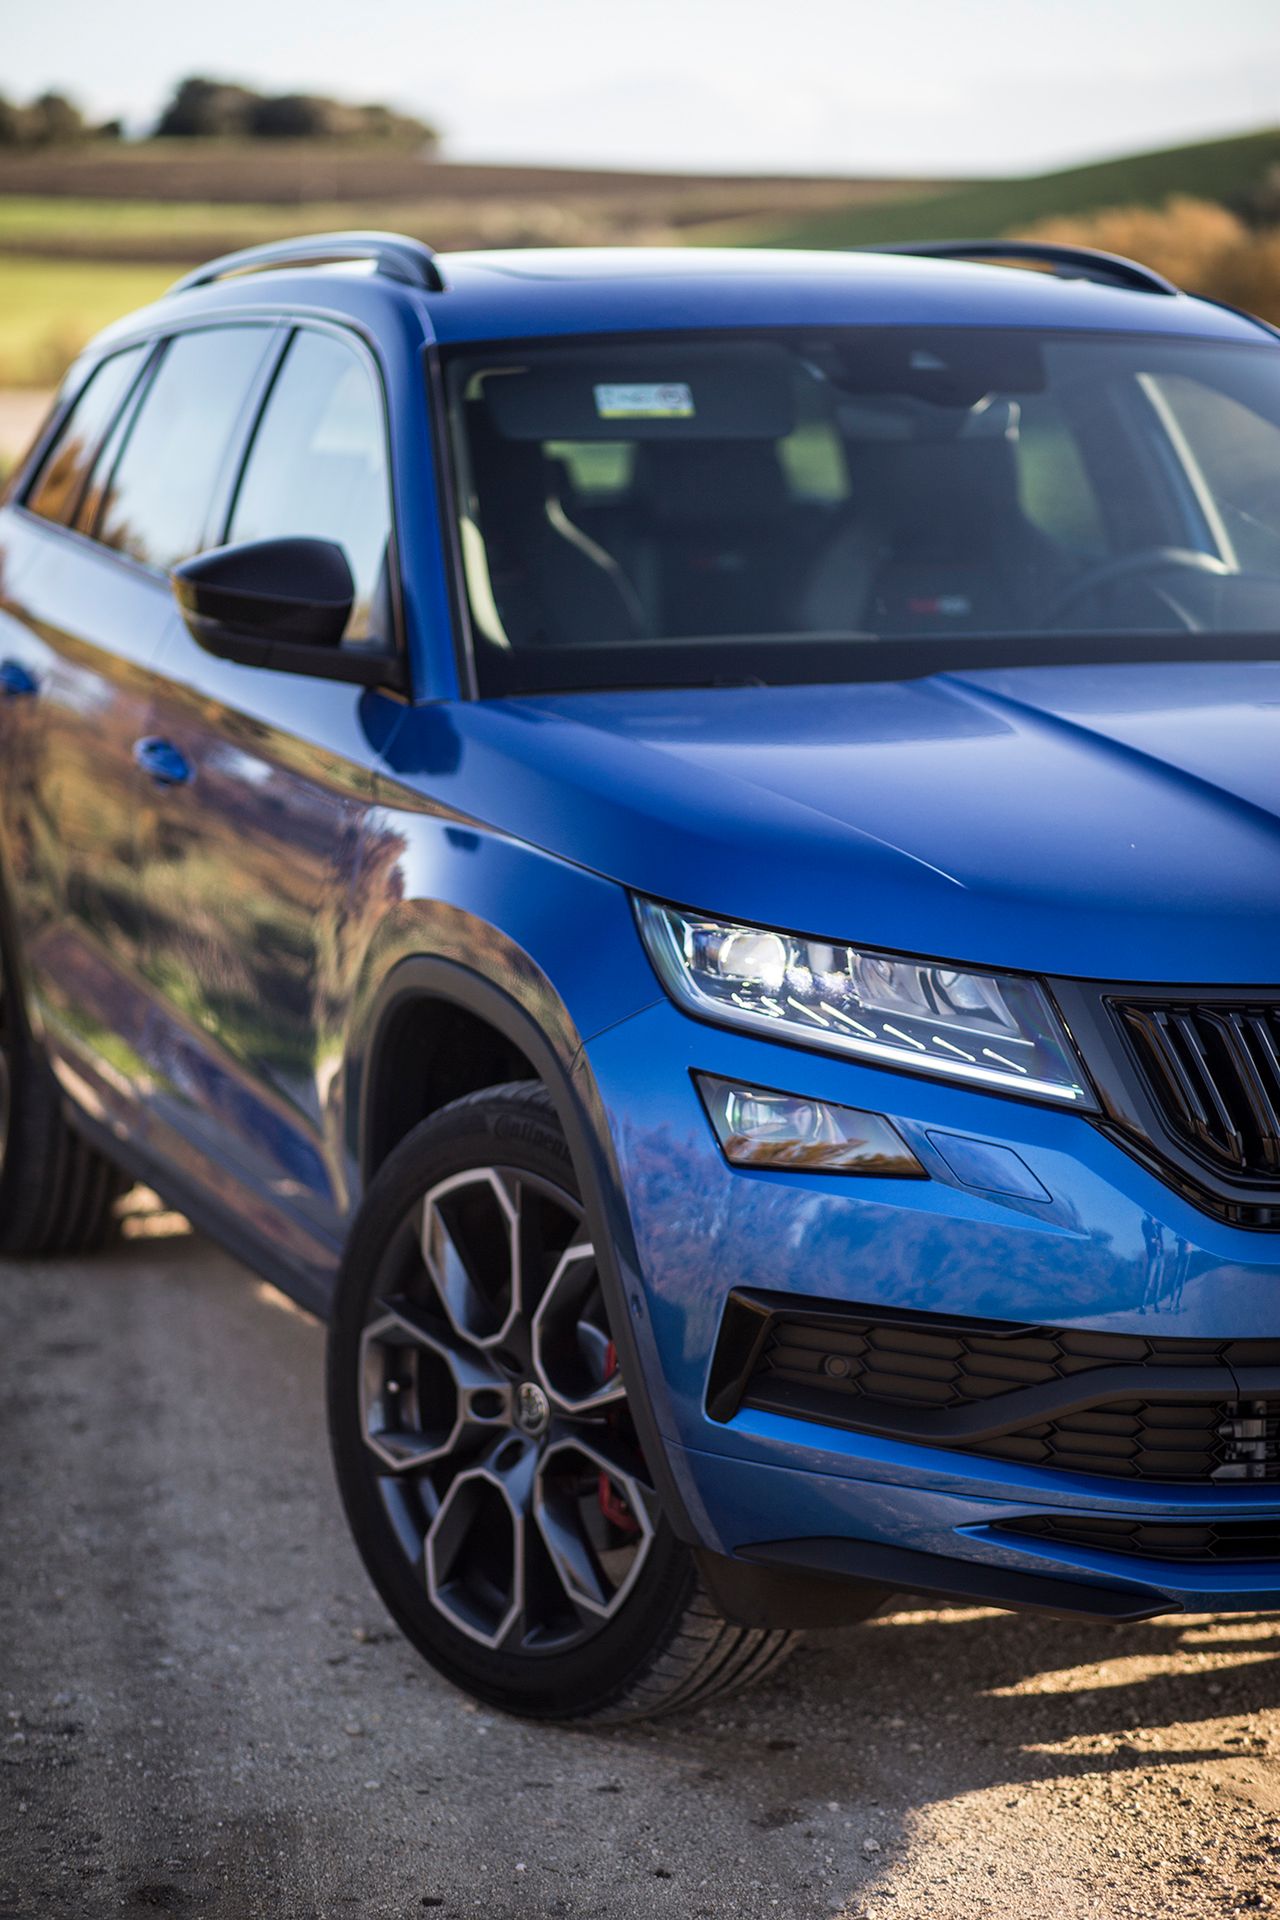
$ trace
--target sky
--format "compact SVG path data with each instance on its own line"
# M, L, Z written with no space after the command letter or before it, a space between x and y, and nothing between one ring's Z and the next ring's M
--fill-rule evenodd
M270 91L312 91L392 102L441 126L448 158L699 170L944 175L1019 173L1264 126L1280 120L1280 0L964 0L573 0L220 0L216 7L175 5L173 0L0 0L0 91L21 99L50 86L69 92L94 114L145 128L178 77L195 72L234 78Z

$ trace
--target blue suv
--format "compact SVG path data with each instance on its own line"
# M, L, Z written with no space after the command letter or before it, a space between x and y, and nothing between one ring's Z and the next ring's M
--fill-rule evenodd
M1113 257L1003 243L902 254L433 253L394 235L298 240L212 262L84 353L0 509L0 1251L27 1256L89 1249L112 1232L121 1186L140 1177L330 1325L330 1423L340 1491L370 1575L405 1634L440 1671L485 1700L537 1717L616 1719L702 1699L773 1669L801 1627L863 1619L896 1590L1110 1620L1280 1604L1280 347L1272 330Z

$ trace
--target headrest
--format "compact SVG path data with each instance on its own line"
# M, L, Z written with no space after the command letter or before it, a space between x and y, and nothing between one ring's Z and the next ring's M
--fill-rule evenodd
M1017 399L987 395L963 411L930 403L911 396L887 394L840 399L834 414L842 436L853 442L945 442L958 439L1019 438L1022 407Z
M897 548L962 557L973 548L985 555L1020 515L1015 442L1007 437L887 444L847 449L851 484L864 509L889 536Z
M645 505L655 519L680 524L769 521L785 510L789 496L775 445L769 443L734 441L689 443L680 447L647 443L637 449L630 498Z

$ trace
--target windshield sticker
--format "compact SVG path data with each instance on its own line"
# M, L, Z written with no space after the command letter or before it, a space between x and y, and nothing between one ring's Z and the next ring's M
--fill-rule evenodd
M593 388L597 415L603 419L684 419L694 417L695 410L690 386L685 383L634 383L630 384L597 384Z

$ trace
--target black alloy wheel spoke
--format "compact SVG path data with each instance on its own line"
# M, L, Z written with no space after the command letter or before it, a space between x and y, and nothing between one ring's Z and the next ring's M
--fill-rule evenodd
M647 1558L658 1521L657 1500L634 1434L582 1207L570 1194L540 1178L500 1167L478 1167L439 1183L429 1191L378 1273L361 1343L361 1427L387 1511L433 1606L452 1626L490 1649L519 1653L564 1650L587 1639L618 1614Z

